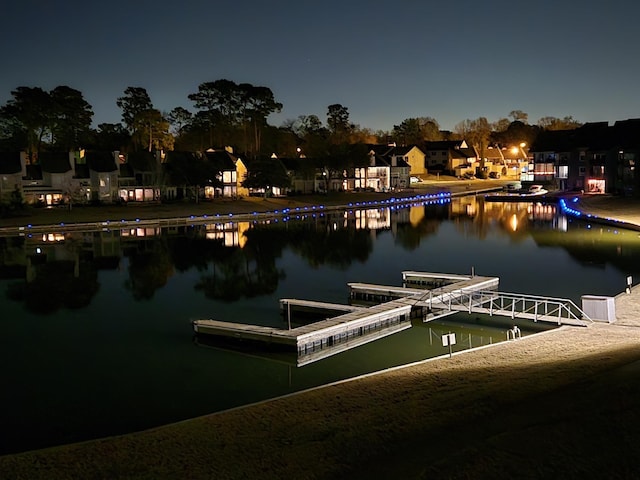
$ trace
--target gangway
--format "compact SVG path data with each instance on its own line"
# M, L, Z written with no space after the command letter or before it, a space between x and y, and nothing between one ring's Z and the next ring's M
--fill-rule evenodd
M463 311L474 313L504 316L506 317L531 319L535 322L540 321L552 322L562 325L586 326L594 321L585 312L569 299L485 290L469 292L459 290L444 292L435 289L423 294L416 301L418 305L426 305L430 310ZM424 320L429 321L430 317Z

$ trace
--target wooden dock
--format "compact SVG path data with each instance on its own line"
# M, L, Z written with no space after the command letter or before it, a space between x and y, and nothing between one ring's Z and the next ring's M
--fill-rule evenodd
M209 335L244 342L255 342L266 346L297 352L299 366L346 350L410 328L412 318L432 319L454 314L455 310L431 309L431 303L441 305L443 300L477 291L497 288L499 279L495 277L468 276L420 272L403 272L403 281L423 288L387 286L362 283L349 283L350 297L353 301L361 301L372 304L366 307L295 299L280 299L280 309L290 328L279 328L228 322L209 319L193 321L194 332L198 335ZM330 316L319 321L291 328L291 312L319 312ZM435 289L427 287L440 285Z

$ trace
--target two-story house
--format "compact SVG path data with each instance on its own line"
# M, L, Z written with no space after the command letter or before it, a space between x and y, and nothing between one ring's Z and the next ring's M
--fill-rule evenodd
M410 173L411 167L406 159L408 157L407 153L411 151L413 147L397 147L394 145L371 145L369 152L369 162L367 166L355 168L354 176L355 180L354 185L356 189L362 188L385 192L405 188L409 186Z
M444 141L430 141L424 142L423 149L426 158L425 162L428 172L440 172L452 175L459 176L465 173L474 173L478 165L478 158L474 149L469 147L465 140L448 140Z
M640 118L616 122L611 126L606 122L588 123L574 130L546 131L540 133L530 148L534 162L534 182L547 182L562 190L580 190L590 193L631 193L638 188L638 174L634 167L640 153Z
M118 199L118 174L119 172L114 152L106 151L81 151L75 153L75 177L80 182L80 186L86 191L87 199L91 201L97 201L103 203L112 203Z
M213 185L205 186L204 198L226 197L229 198L235 198L239 195L238 188L242 180L238 175L237 164L240 160L238 156L234 154L232 147L226 147L223 149L208 149L204 154L207 163L207 167L211 172L212 176L218 180Z
M55 151L46 151L24 156L25 164L23 180L23 190L25 201L32 204L39 203L47 206L51 206L69 201L73 197L82 196L79 183L74 178L75 157L73 152Z
M119 186L119 197L126 202L156 202L160 200L161 196L161 187L164 183L163 168L162 170L158 156L151 152L145 151L136 151L128 153L115 152L118 164Z

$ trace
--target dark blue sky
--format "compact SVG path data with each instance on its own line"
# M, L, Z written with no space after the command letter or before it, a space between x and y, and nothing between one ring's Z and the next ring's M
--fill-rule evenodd
M167 112L178 105L194 111L187 95L197 91L198 84L223 78L269 87L285 108L269 120L274 126L300 115L316 114L324 122L328 104L339 103L349 108L351 121L363 127L388 130L408 117L433 116L444 129L453 129L458 122L483 116L493 122L517 109L528 112L530 124L545 116L571 116L580 121L611 121L640 117L640 36L637 32L640 3L627 0L541 0L536 2L453 0L437 2L426 0L329 0L309 2L282 0L184 0L180 3L145 0L80 1L76 0L2 0L0 104L4 104L16 86L38 86L48 90L62 84L81 90L94 109L94 123L121 121L116 101L127 86L146 87L156 108Z

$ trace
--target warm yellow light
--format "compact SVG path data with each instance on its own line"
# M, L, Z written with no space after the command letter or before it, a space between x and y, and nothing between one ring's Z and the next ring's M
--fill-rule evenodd
M513 147L511 150L513 154L517 154L518 153L518 149L517 147Z
M518 220L515 214L513 214L510 220L510 225L512 229L515 232L517 230L518 224Z
M523 148L527 145L525 144L527 143L523 142L521 144L520 142L520 147Z

